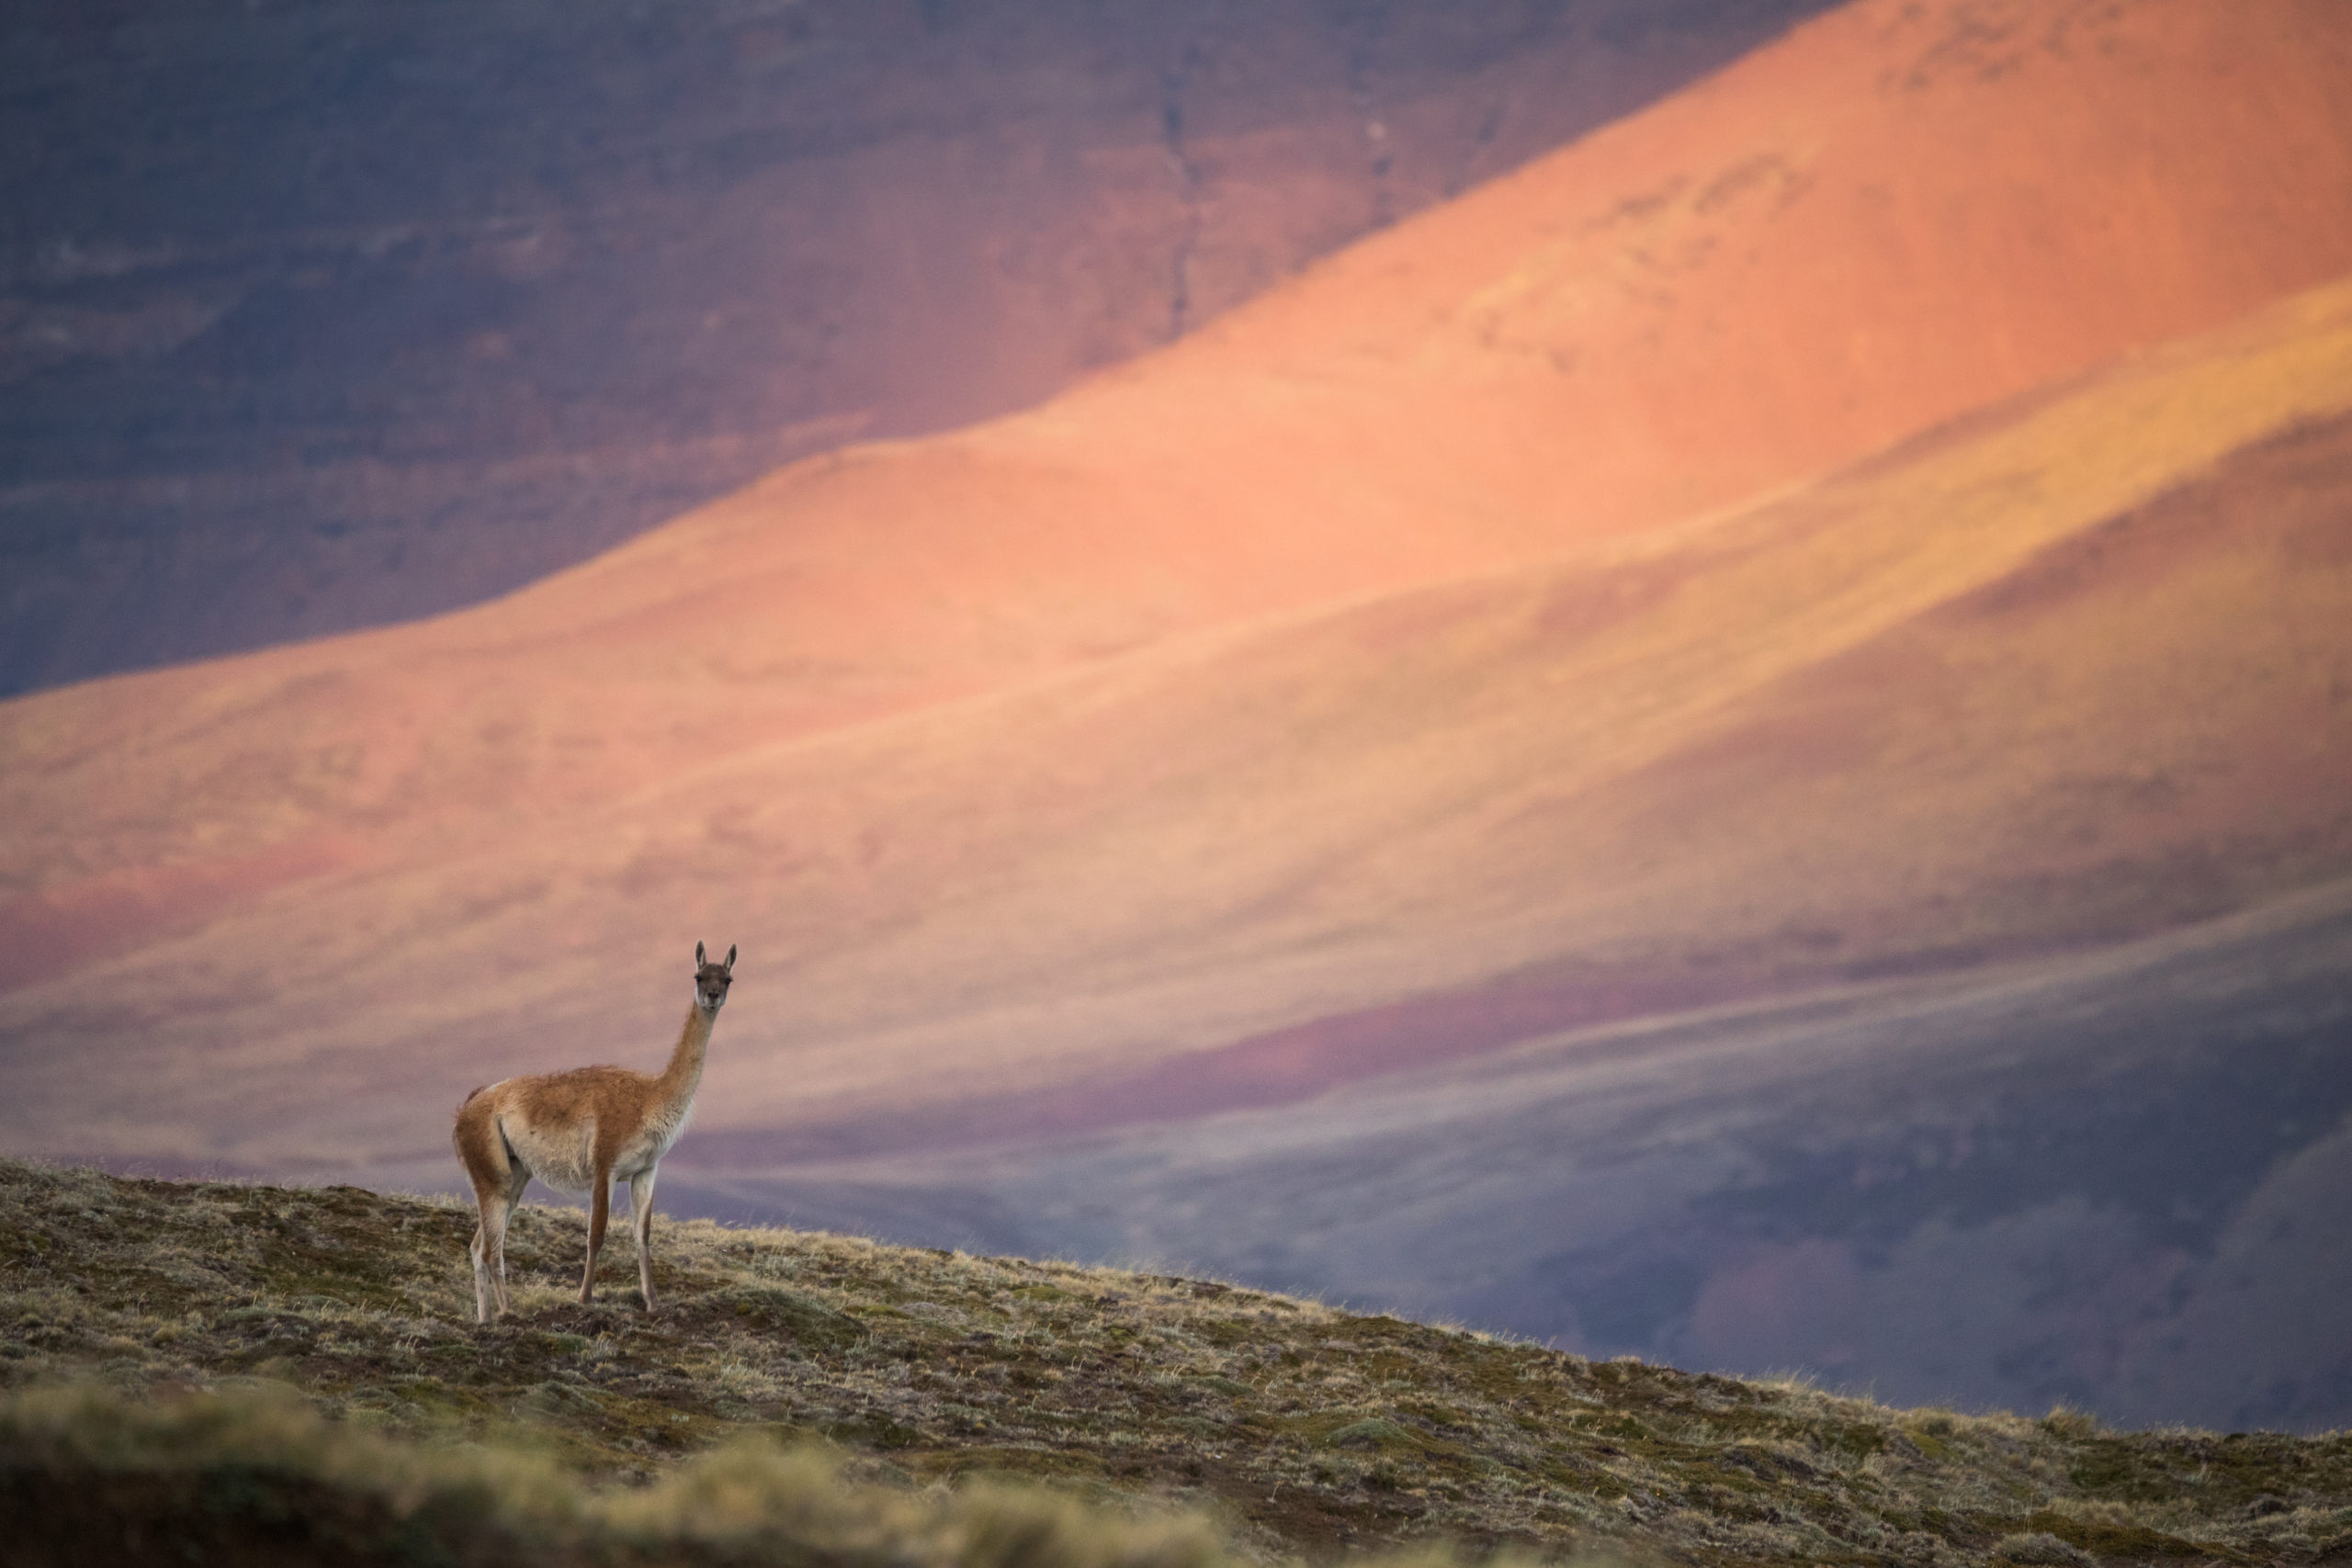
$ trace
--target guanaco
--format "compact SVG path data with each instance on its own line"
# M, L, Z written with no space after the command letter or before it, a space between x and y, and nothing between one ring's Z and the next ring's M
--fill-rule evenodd
M649 1313L656 1306L650 1261L651 1206L659 1161L683 1133L690 1116L716 1018L727 997L737 953L731 944L724 963L712 964L697 942L695 998L668 1066L658 1077L608 1065L510 1078L473 1090L458 1111L453 1142L475 1191L481 1219L470 1247L480 1323L511 1311L504 1273L503 1241L512 1212L533 1176L560 1191L592 1193L587 1258L579 1296L583 1305L591 1301L597 1260L607 1225L612 1183L628 1180L643 1302Z

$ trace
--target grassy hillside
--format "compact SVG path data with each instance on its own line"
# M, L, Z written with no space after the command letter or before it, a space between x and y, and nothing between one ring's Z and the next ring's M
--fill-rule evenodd
M455 1206L356 1190L174 1184L0 1162L0 1529L37 1561L130 1561L187 1541L246 1561L486 1561L529 1543L538 1560L1193 1563L1306 1556L1426 1540L1685 1562L2067 1562L2183 1559L2301 1563L2352 1557L2352 1437L2107 1432L2066 1411L2041 1419L1894 1409L1790 1382L1763 1384L1611 1361L1179 1278L896 1248L834 1235L685 1224L657 1235L662 1313L636 1310L626 1246L609 1258L605 1300L585 1310L569 1299L583 1224L571 1211L526 1210L509 1245L519 1313L506 1325L473 1327L463 1250L471 1220Z

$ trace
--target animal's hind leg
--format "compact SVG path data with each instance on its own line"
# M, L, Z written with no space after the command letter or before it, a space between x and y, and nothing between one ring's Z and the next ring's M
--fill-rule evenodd
M477 1195L481 1217L470 1249L476 1284L478 1322L487 1324L508 1310L503 1276L503 1243L512 1204L503 1189Z
M503 1244L507 1224L531 1179L530 1172L516 1165L512 1169L505 1190L502 1196L502 1213L494 1258L495 1270L492 1280L497 1313L503 1316L512 1312L506 1275Z
M652 1201L657 1172L655 1168L649 1168L631 1177L632 1220L644 1306L650 1314L655 1307L655 1295L650 1275L650 1250Z
M587 1258L579 1299L583 1305L591 1302L597 1258L603 1243L609 1217L610 1195L613 1175L609 1167L599 1167L595 1172L593 1189Z
M477 1301L477 1321L481 1324L490 1323L492 1311L491 1276L487 1255L492 1221L489 1206L483 1202L481 1217L469 1246L469 1255L472 1266Z
M477 1097L460 1110L453 1140L475 1193L480 1220L469 1247L477 1297L478 1322L490 1323L494 1311L505 1311L503 1247L508 1216L529 1174L514 1166L487 1105Z

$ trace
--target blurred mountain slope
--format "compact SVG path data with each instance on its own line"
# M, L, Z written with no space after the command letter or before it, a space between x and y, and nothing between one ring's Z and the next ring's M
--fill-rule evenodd
M518 805L497 840L298 883L174 938L19 987L2 1004L13 1137L40 1146L345 1167L438 1147L442 1103L487 1055L511 1070L648 1049L665 1031L667 953L701 935L743 943L753 1005L729 1013L725 1099L703 1111L696 1147L718 1158L1011 1136L1278 1100L1604 1017L2110 942L2244 908L2352 871L2342 705L2352 690L2352 285L2341 285L1918 441L1840 478L1739 513L1544 562L1178 640L1001 693L740 751L601 806L533 821ZM100 1085L44 1041L103 1051L117 1077Z
M761 747L1032 681L1189 633L1550 556L1802 481L1935 423L2157 339L2215 323L2352 265L2352 41L2339 6L2266 0L2258 28L2187 0L2121 6L1867 3L1820 18L1700 86L1383 235L1178 345L1023 415L925 441L874 445L800 464L507 601L431 623L51 694L0 709L9 824L0 852L11 974L37 976L197 925L276 888L356 866L405 866L485 850Z
M1186 332L1341 244L1669 92L1776 32L1818 0L1477 0L1438 7L1193 0L1104 6L1060 0L730 0L684 12L533 0L251 6L237 0L35 0L0 16L0 694L413 616L487 598L589 556L790 459L853 439L933 431L1020 406Z
M1582 1351L1728 1369L1803 1368L1838 1385L1974 1408L2074 1406L2113 1419L2253 1429L2341 1430L2352 1417L2352 1358L2337 1327L2352 1244L2340 1196L2352 1166L2352 880L2118 947L1576 1030L1474 1062L1343 1086L1303 1102L1003 1147L714 1170L684 1150L665 1201L700 1213L874 1232L911 1243L1160 1261L1380 1307L1458 1318Z

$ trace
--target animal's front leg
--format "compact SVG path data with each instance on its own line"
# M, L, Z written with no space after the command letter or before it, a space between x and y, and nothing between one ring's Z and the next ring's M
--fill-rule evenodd
M650 1275L650 1247L652 1203L657 1171L649 1168L631 1177L632 1217L644 1305L649 1314L655 1308L655 1295Z

